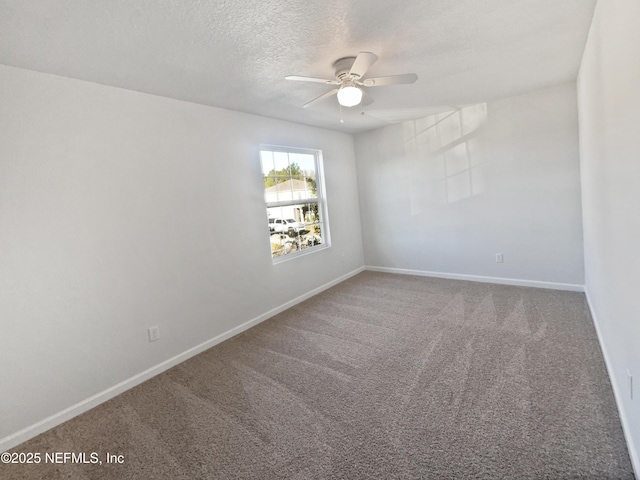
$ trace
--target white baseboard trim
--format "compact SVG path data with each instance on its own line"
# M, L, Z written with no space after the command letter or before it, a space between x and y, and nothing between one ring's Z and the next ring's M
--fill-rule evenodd
M322 285L281 305L270 310L246 322L169 359L84 400L0 440L0 452L4 452L52 428L101 404L188 359L232 337L333 286L365 270L363 266Z
M618 385L610 359L606 344L603 340L598 320L591 300L588 289L585 288L585 294L590 312L604 359L607 370L612 386L616 403L622 426L623 431L630 457L635 477L640 480L640 459L638 451L635 447L634 441L631 432L622 400L622 394Z
M449 279L472 281L477 282L499 284L521 286L568 291L584 292L584 285L530 280L470 275L417 270L404 269L374 266L366 266L366 270L373 271L391 273Z

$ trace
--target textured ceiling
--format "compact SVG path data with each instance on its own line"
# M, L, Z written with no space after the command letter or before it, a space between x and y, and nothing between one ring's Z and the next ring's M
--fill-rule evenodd
M420 0L392 2L387 0L265 0L254 2L239 0L0 0L0 63L193 102L354 133L427 114L446 107L496 99L575 79L596 0ZM364 108L343 109L344 123L339 122L340 114L335 96L306 110L300 106L331 88L323 84L285 81L286 74L333 78L332 62L341 57L355 55L360 51L371 51L380 57L369 73L369 77L415 72L420 79L413 85L379 87L366 90L376 102Z

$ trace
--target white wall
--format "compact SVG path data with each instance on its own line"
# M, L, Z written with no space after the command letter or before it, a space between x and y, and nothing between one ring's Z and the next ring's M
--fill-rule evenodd
M583 210L586 289L609 369L630 448L636 475L640 476L640 205L640 30L640 3L636 0L613 0L598 3L578 78L581 165L583 192ZM635 382L634 400L630 395L627 370L633 375Z
M445 113L357 135L355 140L365 259L367 265L398 269L542 282L547 286L578 288L583 284L583 261L576 103L576 93L574 84L564 84L555 87L489 103L467 107L453 114ZM504 264L495 263L495 253L504 253Z
M7 438L40 421L345 274L363 266L353 139L348 135L0 65L0 420L0 446L16 442ZM332 248L272 266L258 149L260 143L323 149ZM161 340L148 343L147 327L160 325Z

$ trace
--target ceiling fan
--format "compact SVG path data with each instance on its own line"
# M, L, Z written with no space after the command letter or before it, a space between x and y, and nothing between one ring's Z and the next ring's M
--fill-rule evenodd
M363 79L364 75L379 58L371 52L361 52L355 57L347 57L339 59L333 63L336 80L331 80L301 76L290 76L284 77L288 80L314 82L337 86L337 87L307 103L302 107L308 107L327 98L337 94L338 101L341 106L350 107L361 104L365 106L374 102L361 87L371 87L414 83L419 78L415 73L403 74Z

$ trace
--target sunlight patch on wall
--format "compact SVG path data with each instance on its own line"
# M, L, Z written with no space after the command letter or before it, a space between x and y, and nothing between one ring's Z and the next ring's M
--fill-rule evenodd
M405 151L412 162L410 185L411 195L411 214L417 215L430 206L447 205L481 194L485 191L484 170L486 159L485 149L480 134L487 121L487 104L483 103L461 107L448 111L402 123Z

